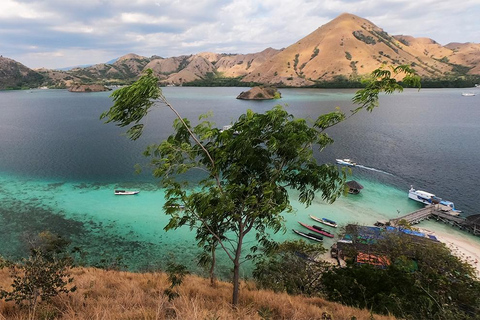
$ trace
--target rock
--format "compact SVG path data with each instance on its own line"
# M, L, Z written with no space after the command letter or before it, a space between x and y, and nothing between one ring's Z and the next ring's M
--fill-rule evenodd
M85 84L77 85L79 84L75 85L72 85L69 89L70 92L96 92L107 91L111 90L103 85L97 84Z
M266 100L277 99L281 98L281 94L280 93L276 88L272 87L262 87L256 86L258 87L254 87L248 91L244 92L241 92L237 97L237 99L252 100Z

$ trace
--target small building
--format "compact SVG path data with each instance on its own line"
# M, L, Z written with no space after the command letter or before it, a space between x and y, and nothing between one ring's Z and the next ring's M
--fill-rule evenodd
M347 180L346 185L349 189L348 188L348 193L352 194L356 194L360 193L360 190L364 188L361 184L353 180L352 181L348 181Z

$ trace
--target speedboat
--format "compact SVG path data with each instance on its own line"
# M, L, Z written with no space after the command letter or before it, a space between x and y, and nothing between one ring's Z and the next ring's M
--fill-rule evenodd
M455 209L454 203L450 201L440 198L431 193L424 191L414 189L412 185L407 196L411 199L422 203L426 205L437 205L441 211L448 212L453 215L458 215L461 211Z
M336 163L341 165L352 166L357 166L355 165L357 164L350 159L336 159Z
M309 239L312 240L320 242L324 239L323 238L322 236L311 233L306 233L293 229L292 228L293 232L294 232L299 235Z
M466 92L462 93L462 96L475 96L475 93L471 92Z
M135 191L119 190L114 190L114 194L117 195L134 195L139 193L141 191Z
M325 218L321 218L321 219L314 216L310 215L310 218L318 222L328 226L336 228L338 226L336 222L332 220Z

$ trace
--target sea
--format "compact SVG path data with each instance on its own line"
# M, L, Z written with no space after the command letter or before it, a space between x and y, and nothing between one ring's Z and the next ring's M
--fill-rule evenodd
M0 255L9 259L19 259L28 255L29 245L39 233L47 231L70 239L78 264L83 265L143 271L163 269L168 261L187 264L191 271L201 274L205 271L195 263L200 250L195 243L194 231L186 227L166 232L164 228L169 218L163 213L164 193L142 153L149 144L158 143L172 133L173 114L165 105L157 105L145 119L145 133L136 141L131 141L124 135L125 129L104 122L98 117L112 105L111 92L73 93L66 90L0 91ZM412 186L451 201L466 216L480 213L479 193L480 135L480 88L476 96L462 97L463 89L406 89L401 94L381 95L378 108L371 112L362 111L327 131L335 142L322 151L314 151L319 163L334 163L337 158L350 158L359 165L350 169L349 178L365 186L359 195L345 195L332 204L325 203L319 195L309 208L297 202L295 191L290 193L295 213L285 214L286 230L272 236L276 240L298 239L291 229L301 229L297 221L314 224L309 215L333 219L341 226L352 222L370 226L377 221L398 217L421 208L421 204L407 198L408 190ZM279 103L295 116L313 120L322 114L339 109L347 113L356 107L351 102L355 89L281 89L282 99L270 101L253 101L237 100L235 96L249 88L165 87L163 92L167 99L181 114L196 123L202 114L211 113L211 119L220 128L233 122L248 109L263 113ZM421 222L430 230L446 231L479 243L480 239L436 222ZM229 277L232 264L220 253L217 274ZM115 196L114 189L140 190L136 196ZM251 271L251 264L246 264L242 272L247 277ZM325 239L324 246L329 249L334 240ZM247 239L247 246L256 244L253 236ZM141 166L142 172L136 172L135 166Z

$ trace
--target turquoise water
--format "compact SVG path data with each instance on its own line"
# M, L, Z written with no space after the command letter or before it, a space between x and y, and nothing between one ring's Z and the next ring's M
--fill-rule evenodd
M145 163L141 153L148 143L158 142L170 133L173 117L164 107L154 111L147 119L145 135L135 143L121 135L123 129L103 124L97 117L112 104L107 93L73 94L63 90L35 90L32 94L25 92L0 92L0 244L0 255L15 258L26 255L28 239L45 230L68 237L82 252L77 255L80 262L90 265L109 266L119 263L133 270L150 270L160 268L172 257L189 265L191 271L202 272L193 262L199 252L194 240L194 232L186 228L168 232L162 231L169 218L162 212L163 192L147 170L136 176L133 168L136 163ZM319 162L333 162L335 158L353 158L367 168L354 168L352 177L366 188L359 194L340 198L333 204L324 203L319 196L308 209L295 201L295 192L291 193L295 214L285 215L287 232L274 235L276 240L297 239L291 228L301 229L297 221L313 224L309 214L332 219L341 225L349 223L372 224L377 220L393 218L419 209L422 205L407 199L407 190L411 184L453 201L469 215L480 211L476 198L475 186L478 180L476 165L480 160L480 148L471 148L480 142L480 129L477 96L467 100L461 97L461 90L443 90L407 91L401 95L381 98L381 107L372 114L363 113L330 131L336 143L317 155ZM263 112L278 103L288 104L288 110L298 116L313 118L341 106L343 110L350 110L353 90L318 90L296 89L282 90L283 97L281 101L247 102L234 99L242 88L165 88L165 96L186 116L194 120L202 113L212 111L219 126L230 123L248 108ZM227 277L231 266L225 256L220 255L218 274ZM119 188L141 190L140 194L133 196L115 196L112 191ZM444 230L445 226L429 222L426 228ZM325 247L329 247L335 240L325 239ZM461 234L478 243L478 238ZM251 236L247 243L255 244ZM250 273L247 266L243 275Z

